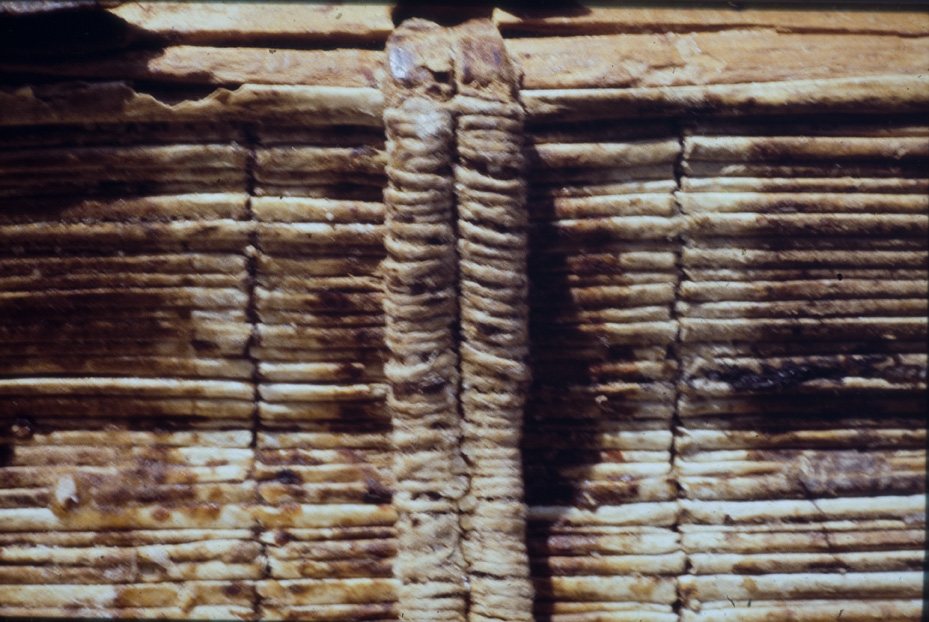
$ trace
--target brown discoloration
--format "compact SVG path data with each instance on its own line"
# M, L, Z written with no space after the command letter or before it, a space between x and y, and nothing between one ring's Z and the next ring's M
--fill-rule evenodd
M179 506L178 510L188 517L198 522L206 522L215 521L221 514L223 506L215 503L208 503L195 506Z
M788 362L778 367L774 367L763 364L757 372L753 372L733 367L728 367L707 374L707 378L727 382L738 392L751 392L780 391L791 388L813 379L823 379L838 380L844 377L851 371L835 365L811 364Z
M259 495L263 501L272 505L290 501L294 501L304 504L352 504L365 502L365 487L361 484L353 482L351 483L316 483L293 486L275 484L259 485Z
M36 431L36 424L30 417L16 417L10 425L10 434L18 441L26 441L32 438Z
M226 553L222 556L222 561L232 564L241 564L252 563L258 556L261 552L261 545L257 542L241 542L234 547L230 552Z
M247 589L245 585L239 582L233 582L225 585L222 589L223 594L231 598L235 598L241 596L245 591Z
M321 291L315 293L313 298L307 300L307 309L314 309L318 308L326 311L347 313L349 312L356 313L364 311L371 311L380 310L380 305L375 305L368 302L369 297L349 294L338 291Z
M48 505L52 502L52 497L50 492L43 490L16 492L5 490L0 501L0 507L6 508L29 507L40 507ZM0 484L3 484L3 477L0 473ZM0 460L0 468L3 467L2 460Z
M315 458L303 451L297 450L258 450L256 456L257 462L269 465L290 465L313 466L324 464L323 460Z
M303 482L299 474L288 468L277 471L273 476L281 483L290 486L296 486Z
M393 495L393 491L381 481L372 477L369 477L364 479L366 491L362 499L365 503L386 504L391 502Z
M498 101L517 100L522 77L522 72L518 64L512 61L503 45L503 41L496 29L488 20L479 18L464 22L454 29L452 46L455 58L456 85L460 93Z
M799 361L787 366L774 365L764 369L752 369L735 366L721 370L717 379L728 383L739 391L755 393L791 390L802 384L819 379L836 380L843 365L820 362ZM88 482L87 489L97 489L96 503L115 504L120 495L137 501L172 503L186 498L187 489L179 488L176 497L157 486L162 484L167 476L159 466L166 458L155 451L147 463L139 465L137 479L130 478L123 488L106 488L100 481ZM551 490L538 492L540 497L564 499L582 507L594 509L602 505L620 504L629 501L635 494L636 481L632 478L622 479L607 483L560 479L556 476L555 486ZM580 258L572 263L566 261L566 270L574 274L596 275L623 274L627 267L617 259L622 253L613 251L595 256L588 260ZM564 404L556 405L552 411L563 410L562 418L576 425L567 435L556 440L560 443L569 443L575 439L590 447L597 447L603 430L596 421L580 420ZM622 451L613 452L565 452L558 454L535 455L527 457L527 461L534 463L557 461L561 464L594 465L601 461L620 462L625 461ZM571 334L573 342L590 347L583 355L572 355L583 359L592 352L610 358L632 359L636 354L632 349L606 345L598 341L605 336L577 331ZM631 364L621 370L589 367L579 372L581 381L603 382L620 377L629 383L642 384L654 378L645 373L641 373ZM296 474L288 465L318 465L324 461L295 454L293 462L278 455L269 453L266 462L280 468L275 476L283 484L296 486L297 482L290 481L290 474ZM373 503L389 502L390 488L371 477L369 482L365 482L366 501ZM827 471L838 468L854 471L882 472L887 465L849 462L829 465ZM815 468L802 475L803 484L810 492L824 491L823 474ZM372 415L365 407L348 408L341 413L360 420L345 424L342 429L356 431L361 420ZM393 548L383 543L371 543L361 552L361 556L386 557L393 554ZM809 438L789 432L771 437L773 442L811 444ZM543 344L543 348L558 349L558 336L545 335L545 330L540 326L534 331ZM895 372L901 378L919 378L920 367L912 364L907 370L899 366ZM914 490L912 481L897 480L881 492L899 490ZM191 347L204 353L216 347L214 343L204 339L191 341ZM385 566L361 561L357 572L381 572ZM591 553L601 552L603 544L597 536L590 536L586 545ZM859 443L871 447L878 442L864 431L850 443ZM584 543L574 540L564 543L563 549L574 554L584 549ZM604 408L604 423L617 424L614 409ZM279 544L284 544L294 536L280 530L273 535ZM786 204L772 206L772 214L790 213L791 207ZM238 586L226 586L226 595L231 598L242 595ZM397 613L387 609L368 612L372 616L389 616ZM465 67L468 80L480 80L480 72L471 73L471 67ZM168 520L169 505L157 510L161 520ZM909 446L917 446L920 441L915 434L904 442ZM847 489L842 482L836 482L832 495ZM333 338L323 342L327 345L340 345L341 339ZM341 308L333 307L337 312L352 308L354 303L350 301ZM779 424L769 422L752 428L764 433L763 425L775 426ZM293 429L303 429L307 422L293 422ZM558 290L561 284L555 284L553 297L561 300ZM187 316L183 321L189 321L192 315L189 308L185 308ZM114 298L120 304L130 305L130 301ZM773 229L777 222L765 222L766 227ZM363 462L368 457L353 456L357 462ZM482 62L492 65L497 61L485 58ZM151 229L147 232L150 238L155 235L155 230ZM684 587L682 593L685 598L690 597ZM548 377L543 384L554 385ZM539 274L538 281L545 280L546 276ZM367 154L360 151L353 155L362 156ZM572 354L566 354L570 366ZM331 429L321 423L319 429ZM797 459L797 455L791 455L788 461ZM345 614L347 618L352 618L353 612ZM618 397L623 400L626 396L620 393ZM549 322L547 330L554 330ZM478 56L483 52L470 52ZM855 402L842 402L847 406ZM0 464L4 458L0 452ZM141 488L133 490L137 483ZM620 301L615 303L621 305L626 302ZM152 339L161 336L152 334ZM194 478L191 474L189 480L193 482ZM343 371L348 375L355 372ZM561 293L568 289L563 287Z
M370 540L363 543L361 547L361 554L378 558L391 558L395 556L397 551L397 541L392 539L388 540L384 540Z
M353 560L351 561L314 562L300 562L292 565L288 565L289 575L305 579L379 578L385 578L391 575L391 563L380 560Z
M432 22L416 18L405 21L401 27L394 30L388 39L387 46L387 68L389 76L385 93L388 106L399 105L401 97L405 98L415 95L442 100L447 99L455 92L452 80L453 62L450 47L441 43L444 38L444 29Z
M339 374L349 381L360 381L364 379L366 374L366 369L364 365L356 363L351 363L347 362L345 363L341 363L338 369Z

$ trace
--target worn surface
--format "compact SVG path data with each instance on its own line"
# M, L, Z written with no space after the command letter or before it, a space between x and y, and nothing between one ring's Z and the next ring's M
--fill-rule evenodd
M917 112L929 101L925 72L926 15L865 11L830 14L763 10L694 12L595 8L560 14L494 14L526 79L530 298L531 384L521 450L528 509L528 546L537 620L757 621L919 619L924 566L927 258L929 130ZM101 36L74 61L58 48L23 47L0 67L0 615L396 620L396 491L385 406L383 285L385 154L382 95L374 87L391 23L388 7L327 7L286 20L249 18L270 5L126 4L83 22ZM830 63L809 63L792 52L806 45Z

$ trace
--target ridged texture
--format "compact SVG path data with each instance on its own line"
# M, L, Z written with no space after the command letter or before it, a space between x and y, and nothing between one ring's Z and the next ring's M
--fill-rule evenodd
M0 130L0 195L0 482L0 616L236 617L253 615L254 583L264 572L260 546L254 539L251 505L255 497L250 421L254 406L253 365L244 353L251 330L245 319L248 302L246 157L242 128L226 123L206 122L189 124L122 124L7 127Z
M398 549L393 572L398 581L398 609L403 619L417 621L463 621L466 617L466 576L460 541L459 504L468 487L468 473L460 452L461 424L458 399L459 365L457 335L458 305L452 164L454 157L454 119L443 98L431 94L445 86L431 77L431 69L418 54L417 43L447 49L443 30L418 20L401 25L388 43L391 75L386 85L388 107L384 116L387 139L388 185L385 190L387 258L382 265L385 289L386 344L390 353L384 369L389 389L387 403L391 417L396 489L392 502L397 512Z
M459 241L462 388L460 397L463 426L462 453L467 462L470 488L462 504L463 550L468 565L471 599L470 620L531 620L532 591L529 582L525 538L526 515L520 449L522 422L528 384L527 225L522 150L522 109L517 103L489 101L458 95L456 99L458 161L455 170Z
M458 27L454 47L457 92L454 101L456 117L456 144L455 187L458 235L461 381L462 453L468 465L469 490L460 507L470 594L469 619L474 622L488 620L531 621L533 597L526 546L526 511L520 448L525 403L530 377L528 362L528 225L523 148L524 112L518 98L520 77L508 57L501 36L491 24L475 20Z
M249 352L257 361L257 420L253 448L257 501L251 510L261 528L255 535L266 561L265 572L255 584L254 617L261 619L297 619L329 622L366 619L397 620L397 591L391 565L396 549L395 512L390 503L393 489L390 423L385 407L383 281L379 267L385 256L383 237L384 132L354 125L296 124L289 120L253 126L254 148L252 215L255 221L252 310L257 324Z
M459 452L460 426L457 401L458 361L454 330L457 312L455 281L455 257L450 167L452 134L451 115L425 100L411 98L398 108L386 110L390 186L386 192L388 257L384 264L385 288L386 343L391 354L384 371L389 384L388 403L392 417L395 455L394 474L398 483L393 502L398 512L398 556L395 562L395 574L400 580L399 607L407 620L461 620L464 614L464 576L459 540L458 503L468 484Z
M531 384L522 448L535 619L547 622L872 622L920 619L925 540L925 404L929 131L921 115L929 98L924 68L927 16L921 13L669 10L667 23L645 10L593 8L583 15L505 16L509 46L535 86L523 90L530 225ZM325 12L291 6L273 23L266 3L121 5L157 33L180 33L179 46L55 53L41 36L32 61L3 52L0 83L0 616L293 619L327 622L399 620L392 448L384 371L384 100L376 85L383 54L350 46L380 47L392 25L385 6L374 34L354 34L349 5ZM329 27L306 26L318 14Z
M459 239L461 331L461 407L463 422L462 452L468 464L470 487L462 505L465 537L464 551L471 588L470 620L530 620L532 591L529 585L525 538L526 509L523 500L523 479L519 448L524 408L529 381L528 354L528 278L526 274L528 239L522 159L522 108L511 102L491 102L459 96L454 100L458 115L457 144L459 159L455 171Z
M387 342L391 355L385 369L390 388L388 404L394 426L398 558L394 568L401 585L399 609L409 619L457 619L466 613L469 620L528 620L531 616L532 594L525 543L525 510L519 445L528 380L527 231L522 137L523 111L518 102L518 76L509 64L500 35L486 22L470 22L456 29L441 29L417 19L403 24L387 46L389 79L386 84L389 188L385 191L388 259L384 262ZM450 63L454 69L454 84L443 84L439 77ZM453 163L454 196L450 186Z
M677 333L672 313L677 279L675 241L681 222L674 205L675 171L681 148L673 124L665 120L612 120L593 123L531 122L526 129L527 153L530 157L528 206L531 219L531 336L533 381L527 408L523 446L529 518L529 550L534 587L536 619L675 622L676 576L686 567L675 525L677 517L676 490L670 471L677 362L669 353Z
M929 135L923 121L901 116L895 119L799 117L759 121L701 120L685 128L682 188L678 196L687 227L682 256L683 277L677 307L681 325L680 428L675 436L674 475L681 488L680 536L691 570L680 577L684 621L808 621L840 616L844 620L872 620L882 611L891 619L917 619L923 586L923 536L913 532L925 526L926 311Z

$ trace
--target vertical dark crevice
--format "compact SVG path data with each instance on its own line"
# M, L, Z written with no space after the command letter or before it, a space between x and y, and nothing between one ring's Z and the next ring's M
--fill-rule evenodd
M261 500L255 475L255 466L258 459L258 435L260 428L260 399L259 387L261 377L258 360L252 352L259 340L258 329L260 319L257 309L256 294L259 250L260 242L252 206L252 200L255 195L255 173L257 140L253 126L247 124L242 127L247 151L245 166L245 188L246 192L245 213L246 221L249 225L247 244L244 251L246 260L247 282L247 303L245 314L250 330L243 354L251 364L252 400L250 448L252 452L252 467L247 477L255 483L254 503L260 506ZM267 554L267 545L261 541L262 529L257 525L253 525L253 536L259 547L258 555L263 566L260 580L270 579L270 570ZM257 585L252 594L252 605L255 619L259 619L263 600Z
M677 477L676 470L678 432L683 426L680 414L680 403L682 395L683 367L681 348L682 330L677 306L680 299L681 288L685 278L683 266L683 248L686 240L684 232L679 229L675 239L674 251L676 276L673 301L670 310L671 321L675 324L675 339L668 349L667 357L676 363L673 381L674 387L674 399L671 426L672 435L669 460L671 469L670 474L676 494L678 504L683 496L683 490ZM682 181L684 176L685 138L685 122L680 118L673 120L673 127L679 143L679 152L674 163L674 172L675 188L672 194L675 213L674 217L681 223L685 217L679 196L682 191ZM676 583L676 599L673 605L673 610L679 621L682 616L683 600L680 582L680 576L690 572L690 558L685 554L685 565ZM680 507L672 530L680 537Z
M454 322L451 328L456 351L462 342L461 306L462 294L460 276L461 252L457 242L460 238L458 205L457 198L452 202L451 221L454 242L454 263L456 271L454 282L455 299ZM455 399L459 424L465 420L461 400L463 373L460 353L456 358L455 371L458 384ZM454 167L459 158L458 149L458 115L453 114L451 119L452 139L449 147L452 154L453 162L449 175L454 180ZM471 476L474 466L468 456L462 452L460 458L466 466L468 476L465 482L461 498L466 498L471 492ZM465 561L466 591L464 605L464 620L470 620L472 602L471 602L468 579L469 569ZM459 511L458 525L460 536L464 538L465 531ZM458 447L461 448L464 440L464 430L459 427ZM452 79L452 87L457 89L457 84Z
M258 363L251 351L258 341L258 325L260 321L256 303L257 257L259 244L258 233L252 208L255 186L255 177L254 173L256 157L256 140L253 129L249 124L243 127L247 151L245 167L245 190L247 195L245 205L245 221L250 225L245 252L247 279L247 306L245 311L246 319L250 327L250 333L245 347L244 354L251 364L251 377L253 388L253 407L251 421L252 437L251 444L252 450L256 447L259 424L259 386L260 376Z

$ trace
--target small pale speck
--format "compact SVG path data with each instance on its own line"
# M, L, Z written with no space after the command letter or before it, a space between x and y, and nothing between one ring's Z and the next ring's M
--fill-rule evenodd
M55 491L55 497L57 502L62 506L66 506L70 504L76 504L78 500L76 485L71 475L65 475L58 480Z

